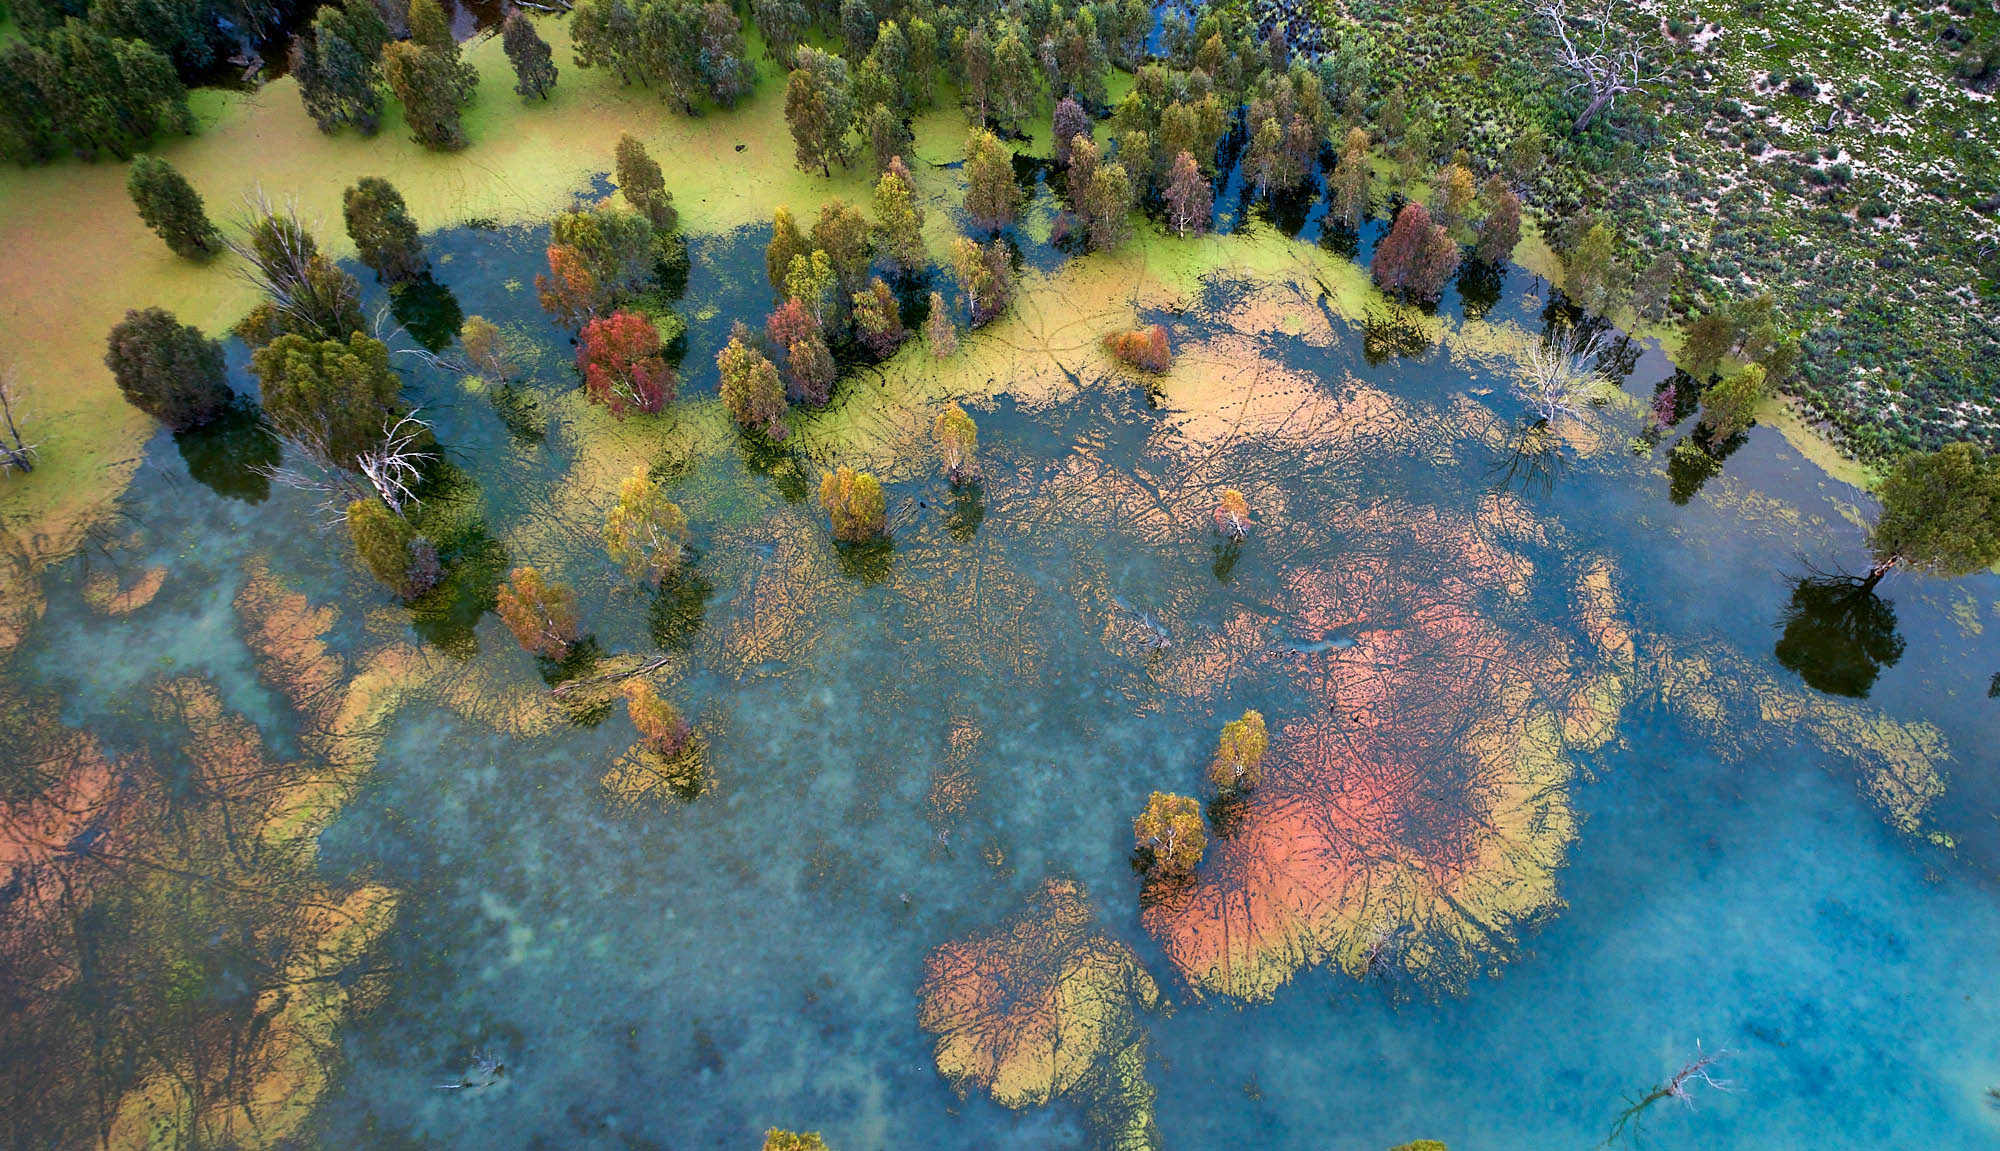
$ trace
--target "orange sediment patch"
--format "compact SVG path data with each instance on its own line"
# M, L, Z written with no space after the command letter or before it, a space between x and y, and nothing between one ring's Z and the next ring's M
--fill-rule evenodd
M163 585L167 572L163 566L154 566L142 572L130 587L121 588L118 576L113 572L101 570L93 572L86 581L83 591L84 602L93 609L103 614L115 616L125 615L149 604Z

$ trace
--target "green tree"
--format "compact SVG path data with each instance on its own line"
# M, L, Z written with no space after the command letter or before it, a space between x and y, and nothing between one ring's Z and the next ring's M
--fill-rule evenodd
M213 252L217 237L216 230L206 215L202 199L183 176L164 159L141 153L134 157L127 179L127 189L141 218L176 254L188 258L198 258Z
M1684 326L1680 366L1697 380L1707 380L1717 369L1721 359L1736 343L1737 325L1725 309L1715 309L1695 318Z
M879 276L871 280L867 290L852 295L852 310L857 338L876 359L886 359L907 339L908 333L901 321L899 300Z
M977 459L978 445L978 430L973 418L958 404L952 404L939 415L934 426L934 435L947 479L955 487L977 479L979 472Z
M1768 395L1766 372L1760 365L1751 364L1713 384L1703 392L1700 423L1707 431L1710 443L1720 445L1750 427L1755 410Z
M384 178L366 176L343 192L343 214L348 234L356 246L360 262L375 271L378 277L393 285L428 278L430 269L417 226L398 190Z
M267 296L234 330L254 348L284 333L319 339L343 340L366 325L359 302L359 284L324 255L292 209L281 214L266 210L259 216L244 239L229 241L229 246L250 264L250 276Z
M1019 34L1012 28L995 43L990 84L990 113L1003 127L1017 128L1034 109L1037 96L1036 70L1033 57Z
M1131 237L1132 230L1130 215L1135 203L1135 189L1123 163L1102 164L1093 172L1088 190L1085 194L1086 214L1089 223L1090 245L1093 251L1115 250Z
M1598 221L1586 229L1565 262L1569 294L1582 306L1593 313L1603 314L1609 311L1614 299L1617 269L1614 234L1606 224Z
M230 401L221 343L207 337L192 325L181 325L171 312L156 307L130 311L109 333L105 362L125 399L177 432L204 424L221 414Z
M264 413L279 432L335 465L354 469L359 455L380 445L398 409L400 380L389 366L387 345L357 331L345 340L312 340L296 334L283 334L252 353L252 367L261 382Z
M351 541L364 564L377 579L401 598L408 600L421 595L436 583L435 550L407 521L379 499L369 498L355 501L348 506L345 518Z
M924 211L916 201L913 179L900 157L894 157L877 182L873 204L878 245L898 272L906 276L918 275L928 265L928 255L922 235Z
M1217 752L1209 768L1210 781L1221 791L1240 791L1254 789L1261 780L1261 768L1269 746L1268 733L1263 716L1257 710L1247 710L1240 718L1224 725L1219 739Z
M677 226L678 220L671 193L667 190L661 168L638 139L627 133L620 135L615 154L615 181L619 191L630 205L649 220L657 232L672 232Z
M1518 197L1496 173L1487 182L1483 191L1485 218L1479 227L1474 257L1490 267L1510 258L1519 240L1521 213Z
M1869 540L1875 563L1867 580L1870 588L1891 569L1901 564L1934 576L1957 578L2000 562L2000 462L1969 443L1956 441L1933 452L1910 454L1896 461L1876 492L1882 505Z
M730 5L720 0L709 0L700 9L698 56L701 76L709 97L722 108L731 108L754 89L755 69L748 57L740 20Z
M391 89L402 104L415 141L432 150L451 151L461 149L469 142L461 126L460 111L465 100L459 63L449 55L408 41L391 44L384 50L382 71Z
M365 135L373 135L380 122L382 72L379 61L389 37L388 29L370 0L351 0L347 3L322 5L315 13L310 37L295 38L290 62L306 109L323 132L331 133L350 123Z
M794 258L811 253L811 245L798 227L788 208L780 205L774 212L772 234L766 250L766 270L773 294L782 297L787 297L786 282Z
M795 54L795 67L787 81L785 115L793 137L798 166L807 172L816 167L830 178L832 163L846 164L849 156L847 138L855 118L847 62L839 56L805 44Z
M1368 133L1359 126L1348 130L1330 185L1333 203L1333 215L1349 229L1356 229L1368 215L1371 206L1372 170L1370 166Z
M603 536L610 557L634 579L655 586L679 568L688 536L688 523L681 509L665 496L659 484L651 478L641 464L621 483L619 493L603 525Z
M759 431L772 440L782 441L788 433L784 420L786 403L784 387L774 366L769 359L751 347L747 331L738 330L717 356L720 396L738 426Z
M78 155L91 158L106 152L123 161L161 131L191 132L193 123L182 84L166 56L142 41L113 39L80 20L69 17L20 54L10 52L4 59L25 70L31 91L20 94L37 102L34 117L50 144L58 137Z
M567 656L578 635L578 619L574 594L568 587L545 579L535 567L520 567L512 571L507 582L499 589L496 599L496 611L525 651L553 660L560 660Z
M768 51L783 67L790 68L794 52L811 23L811 14L800 0L752 0L751 9L753 21L763 37Z
M831 298L838 281L832 263L825 252L816 249L808 255L795 256L786 277L785 293L787 298L801 301L812 316L816 325L824 327Z
M829 514L835 538L843 542L854 543L864 542L883 536L886 526L886 501L880 482L871 474L842 466L833 471L822 473L819 492L821 502Z
M449 63L451 73L455 76L459 104L470 104L476 93L478 78L477 68L463 61L459 45L451 31L449 19L438 0L410 0L408 22L413 42Z
M488 381L505 385L515 372L514 356L508 340L497 325L479 315L473 315L466 318L461 328L460 339L468 361L475 372Z
M872 169L878 176L887 170L891 162L901 160L909 154L913 141L913 136L902 116L885 104L876 102L866 116L862 128L867 140Z
M837 287L843 299L865 287L869 272L871 227L863 212L835 196L822 204L811 234L814 249L825 254L834 273Z
M570 19L575 64L580 68L604 67L615 71L621 83L628 83L641 76L639 19L632 7L623 0L577 0Z
M1205 850L1206 838L1199 802L1195 798L1154 791L1150 797L1146 808L1133 822L1135 847L1148 856L1150 877L1172 881L1183 880L1192 875Z
M510 7L502 28L503 48L517 76L516 93L525 97L546 99L556 83L558 72L548 45L539 35L532 22L517 8Z
M1014 222L1022 203L1022 193L1014 178L1010 153L992 132L981 129L972 133L967 144L965 208L975 227L991 231L1007 227Z

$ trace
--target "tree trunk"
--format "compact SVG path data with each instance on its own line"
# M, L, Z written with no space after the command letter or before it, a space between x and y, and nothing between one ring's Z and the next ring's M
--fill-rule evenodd
M1872 566L1868 575L1861 585L1861 593L1866 594L1871 594L1876 586L1900 561L1902 557L1898 556L1891 556L1885 560L1877 560Z
M1615 93L1593 94L1591 101L1573 124L1573 133L1581 133L1615 98Z

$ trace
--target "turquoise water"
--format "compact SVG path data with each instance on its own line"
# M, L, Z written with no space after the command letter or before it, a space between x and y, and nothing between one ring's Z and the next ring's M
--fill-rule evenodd
M1220 724L1254 705L1279 732L1320 708L1283 644L1302 640L1290 576L1377 561L1389 575L1359 592L1369 628L1400 629L1457 559L1364 518L1361 508L1428 509L1471 523L1501 463L1478 426L1443 415L1467 394L1508 427L1521 417L1501 377L1438 353L1368 364L1360 327L1340 322L1330 347L1267 334L1261 352L1332 387L1348 372L1424 414L1422 450L1323 439L1301 446L1243 438L1193 463L1162 430L1172 416L1129 379L1085 380L1071 399L978 410L988 478L975 530L940 479L890 484L897 545L873 579L790 558L791 525L820 520L798 483L824 460L772 458L726 443L659 466L689 510L707 595L684 675L666 689L707 735L714 786L692 803L630 810L608 803L598 779L634 737L622 712L521 740L426 701L396 711L376 766L321 838L318 872L336 887L365 879L401 893L395 924L364 966L383 992L339 1029L332 1087L295 1142L324 1147L754 1147L766 1126L821 1130L833 1147L1091 1147L1105 1139L1091 1098L1014 1111L942 1079L916 1009L927 953L1006 921L1051 876L1081 882L1105 934L1132 947L1174 1007L1141 1014L1161 1147L1368 1148L1433 1137L1458 1148L1586 1147L1602 1141L1622 1106L1702 1051L1726 1052L1690 1112L1668 1100L1647 1115L1651 1146L1708 1148L1971 1147L2000 1140L1990 956L2000 937L1999 705L1985 691L2000 662L2000 579L1886 581L1907 649L1855 710L1936 727L1951 749L1946 790L1910 835L1864 794L1852 751L1737 709L1716 729L1638 689L1603 751L1575 753L1577 836L1555 877L1562 902L1475 955L1465 984L1396 967L1363 977L1308 967L1262 1004L1196 994L1142 923L1128 822L1154 789L1195 793ZM117 522L49 580L49 610L12 666L21 683L60 695L62 720L175 771L177 735L152 721L147 697L160 676L201 674L281 758L305 754L299 719L258 674L231 604L252 556L340 615L328 643L345 654L417 635L311 519L306 496L197 482L170 436L158 436ZM1867 506L1760 427L1684 507L1669 501L1664 445L1641 459L1622 449L1640 417L1612 410L1595 416L1613 446L1522 496L1547 538L1515 546L1536 572L1519 598L1482 590L1468 608L1519 644L1580 635L1569 590L1590 559L1605 558L1641 652L1702 656L1723 688L1768 681L1792 699L1817 698L1771 655L1792 577L1864 562L1863 536L1839 505ZM492 538L525 521L574 520L581 534L543 554L578 585L586 626L606 653L655 649L647 603L620 588L591 541L592 515L555 503L559 479L585 446L559 414L567 352L525 292L543 243L535 232L462 230L431 239L459 308L538 334L550 361L508 404L412 362L401 365L450 459L479 483ZM716 306L690 326L681 395L707 396L729 320L764 310L760 235L696 240L686 303ZM1218 477L1264 494L1258 527L1233 564L1222 563L1200 517ZM166 565L160 596L128 616L107 619L82 603L88 571ZM790 582L810 607L753 661L721 639L747 627L761 581ZM455 655L539 691L536 668L487 613ZM9 1044L9 1093L67 1090L77 1071ZM1516 270L1490 314L1540 330L1547 288ZM928 798L946 762L968 764L977 794L948 818ZM1624 382L1645 403L1669 369L1646 351ZM1224 670L1183 688L1176 660L1213 648ZM1169 319L1184 346L1217 331L1212 307ZM482 1057L505 1066L488 1087L450 1091ZM224 1003L243 972L212 969L204 994ZM1144 613L1176 641L1150 652L1132 618ZM953 760L953 728L977 737ZM41 1141L15 1118L13 1145Z

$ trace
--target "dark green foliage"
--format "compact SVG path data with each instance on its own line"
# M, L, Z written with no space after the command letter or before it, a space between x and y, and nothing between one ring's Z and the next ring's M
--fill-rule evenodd
M449 61L456 76L460 105L470 105L476 93L478 74L476 68L464 62L457 42L452 34L448 17L437 0L411 0L409 11L409 24L412 42L429 52L435 53Z
M551 223L550 244L572 248L582 256L604 297L600 311L629 300L654 284L662 251L650 220L638 213L600 207L590 210L572 210L559 214Z
M316 339L342 340L366 324L360 309L358 283L320 252L314 239L291 211L281 215L267 211L253 226L245 241L231 241L229 246L250 263L252 277L268 297L236 326L236 333L255 348L283 334L294 334Z
M615 180L619 191L631 205L648 218L658 232L672 232L677 226L677 213L659 165L649 154L642 143L629 134L622 134L617 144L615 158Z
M113 39L73 17L35 43L10 45L0 52L0 155L22 163L43 162L66 150L89 159L108 152L122 161L162 131L189 132L193 124L184 89L168 58L145 42Z
M216 238L215 228L206 216L202 199L183 176L166 161L147 154L135 156L128 174L127 189L141 218L176 254L189 258L198 258L212 252Z
M752 19L762 34L769 51L779 63L787 68L791 66L792 54L811 22L811 16L805 5L798 0L751 0Z
M1877 564L1875 576L1900 563L1931 575L1954 578L1967 575L2000 561L2000 460L1986 455L1971 443L1950 443L1934 452L1906 455L1893 466L1877 491L1882 505L1869 542Z
M464 148L468 142L460 121L460 109L469 96L461 68L466 67L455 59L455 54L400 41L385 48L382 72L403 107L415 141L430 149L448 151Z
M516 93L526 97L546 98L556 83L558 70L553 62L551 49L539 35L530 20L518 9L510 8L503 25L503 48L517 76Z
M730 109L754 87L755 70L748 57L740 20L732 8L721 0L709 0L700 10L699 70L709 97L720 106Z
M395 285L427 277L430 271L417 226L398 190L385 179L367 176L343 192L343 213L348 234L356 245L359 261L376 272L379 279Z
M606 67L618 73L621 83L635 82L659 88L686 112L692 112L698 98L704 96L727 108L749 92L754 79L737 16L727 3L687 0L581 0L571 17L578 67Z
M253 353L252 366L262 385L264 409L275 429L316 456L338 466L353 468L359 455L380 445L397 412L400 380L389 367L387 346L357 331L345 340L311 340L295 334L283 334Z
M215 21L224 11L222 6L207 0L89 0L87 21L106 36L147 42L167 57L183 74L194 74L211 66L217 58L216 47L220 37Z
M575 61L579 68L603 67L616 71L622 84L640 78L638 16L624 0L579 0L570 18Z
M351 541L364 564L377 579L403 599L411 599L430 589L438 580L436 551L398 514L380 499L355 500L347 509L346 521Z
M130 311L110 331L105 362L127 401L176 431L202 426L218 416L230 400L221 345L192 326L180 324L172 313L158 307Z
M1783 630L1774 652L1781 665L1799 674L1809 686L1832 695L1865 699L1882 669L1894 665L1904 652L1904 642L1897 633L1895 606L1877 596L1866 580L1843 577L1810 577L1797 580L1780 620Z
M1755 410L1768 395L1766 371L1759 365L1750 364L1710 386L1702 395L1701 423L1713 443L1722 443L1741 433L1751 425Z
M372 135L379 125L382 75L380 61L389 31L370 0L351 0L346 6L330 4L317 10L311 31L294 39L289 61L306 109L323 132L331 133L350 123L365 135Z

